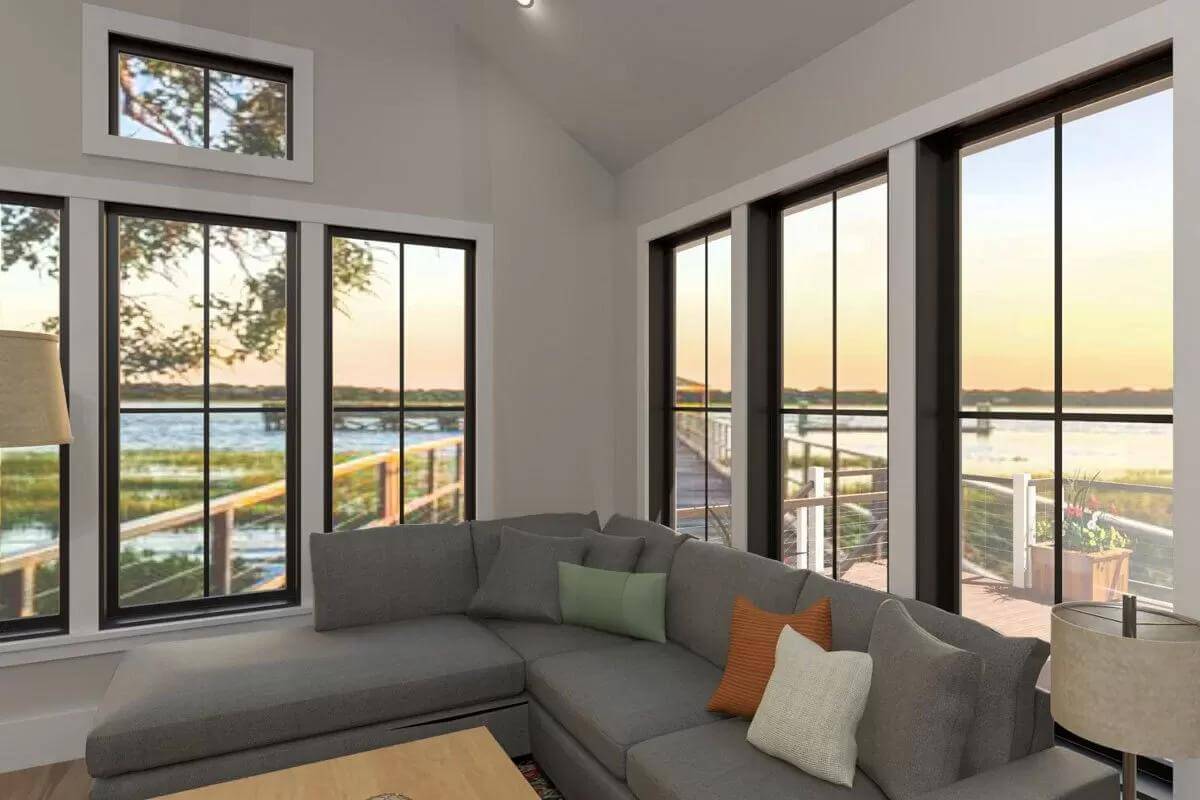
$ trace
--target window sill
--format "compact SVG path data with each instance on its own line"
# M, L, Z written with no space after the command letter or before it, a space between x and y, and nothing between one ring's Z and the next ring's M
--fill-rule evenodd
M215 617L162 622L104 630L88 633L69 634L0 643L0 668L5 667L122 652L147 643L193 638L198 630L201 636L297 626L311 623L312 609L307 607L288 607Z

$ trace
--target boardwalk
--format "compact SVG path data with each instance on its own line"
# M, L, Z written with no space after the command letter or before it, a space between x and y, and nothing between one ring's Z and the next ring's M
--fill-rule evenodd
M1035 599L1030 591L1017 589L1008 584L967 573L962 574L962 611L965 616L981 622L1009 636L1031 636L1049 640L1050 606ZM887 564L872 562L860 562L852 565L842 579L884 591L887 585Z
M705 483L705 462L702 456L690 447L677 440L675 451L676 473L676 509L702 509L698 514L679 513L677 521L677 530L704 538L705 521L703 511L706 505L710 507L730 506L732 499L731 480L716 469L708 470L707 497Z

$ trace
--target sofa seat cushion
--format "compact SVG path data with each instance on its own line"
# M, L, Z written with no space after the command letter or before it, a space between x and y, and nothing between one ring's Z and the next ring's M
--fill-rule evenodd
M528 662L562 653L625 645L633 642L630 638L589 628L566 624L558 624L496 619L489 619L481 622Z
M439 616L325 632L303 628L263 631L151 645L130 651L120 663L102 703L85 749L90 775L104 777L233 752L520 694L524 684L524 661L489 630L462 616Z
M797 800L887 800L881 790L861 771L856 771L851 788L836 785L812 776L783 761L764 754L749 744L746 739L749 722L738 717L658 737L635 745L628 752L627 783L639 800L762 800L766 798L793 798Z
M720 720L724 716L705 710L706 702L719 682L722 672L704 659L672 643L637 642L623 646L567 653L536 660L527 669L528 692L576 739L615 776L624 779L626 751L633 745L659 735Z

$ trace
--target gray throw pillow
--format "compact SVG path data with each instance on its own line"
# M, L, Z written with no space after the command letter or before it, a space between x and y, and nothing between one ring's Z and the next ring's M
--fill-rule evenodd
M868 648L873 664L873 674L867 705L857 733L859 767L892 800L909 800L960 779L966 741L973 722L984 665L979 655L943 643L916 623L901 602L889 598L878 607Z
M624 572L633 572L645 544L645 539L641 537L621 537L608 535L592 530L584 530L583 535L588 543L588 549L582 565L590 568Z
M559 562L580 565L587 550L587 540L583 537L567 538L537 535L506 527L501 532L500 545L486 578L472 599L468 609L468 615L556 623L561 623L558 578Z
M639 537L645 539L645 544L634 571L641 573L669 573L676 551L690 536L682 534L662 525L646 520L615 514L607 522L602 531L606 535L622 537Z

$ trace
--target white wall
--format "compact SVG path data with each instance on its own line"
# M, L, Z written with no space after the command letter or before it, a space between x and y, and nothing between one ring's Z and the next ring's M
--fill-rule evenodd
M491 223L494 229L492 349L495 355L494 507L497 514L597 508L604 517L613 507L611 386L614 360L612 335L615 179L479 53L430 0L97 0L102 5L315 50L315 181L305 184L81 155L80 105L81 0L0 0L0 107L6 109L0 129L0 165ZM0 667L0 771L29 763L78 756L86 722L113 670L118 654L105 653L46 663Z

